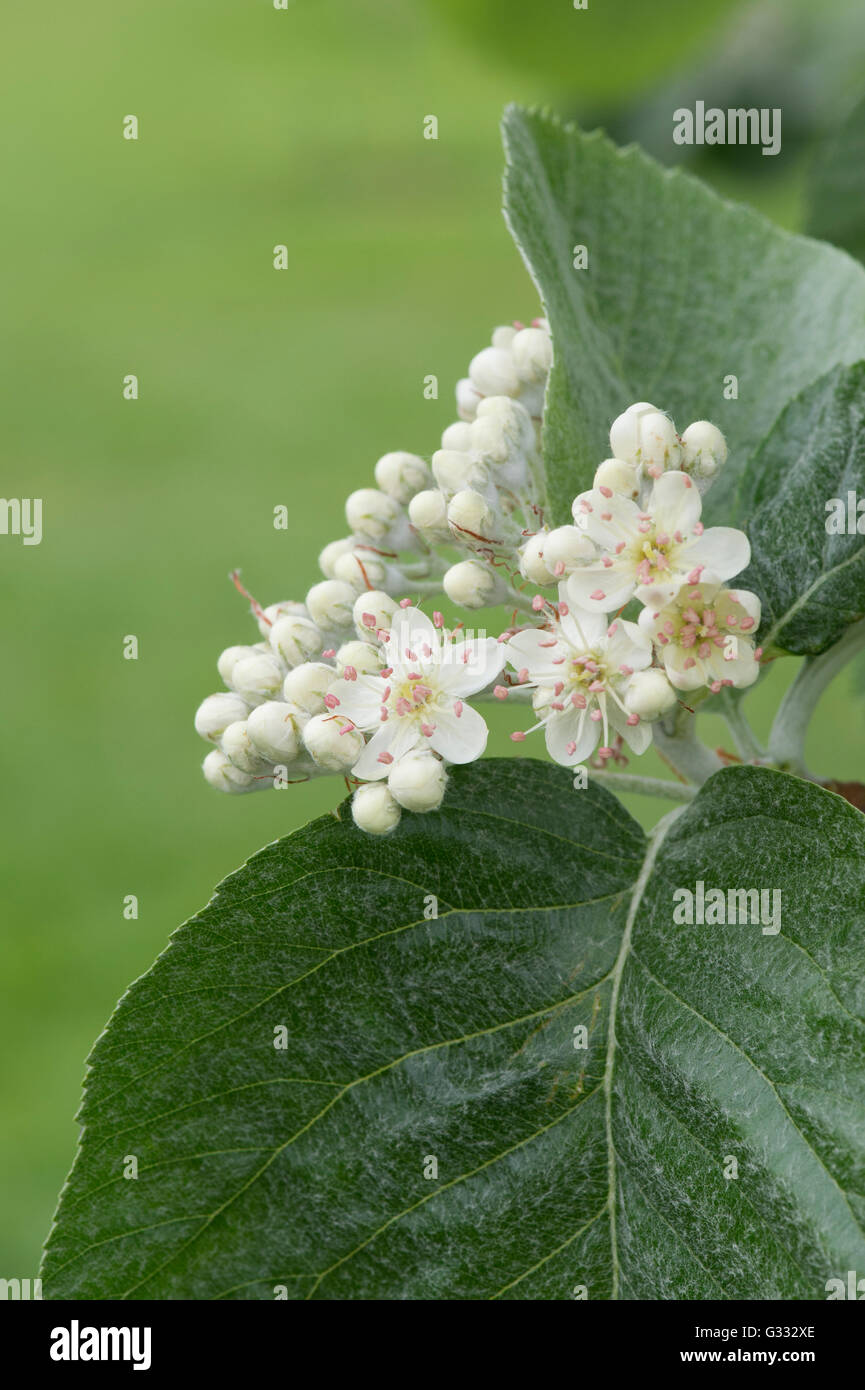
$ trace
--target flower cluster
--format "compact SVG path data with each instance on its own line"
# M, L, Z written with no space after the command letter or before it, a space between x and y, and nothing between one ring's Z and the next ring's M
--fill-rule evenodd
M429 463L411 452L389 452L374 465L375 486L358 489L346 501L348 536L325 545L319 561L323 576L301 602L287 601L263 609L248 594L262 641L225 650L216 664L226 689L207 698L196 713L196 730L214 746L203 763L210 784L234 793L337 773L353 787L352 815L362 829L384 834L397 824L403 811L433 811L444 795L448 765L473 761L485 751L488 730L477 701L530 701L552 758L565 765L620 757L623 744L638 755L652 743L652 724L676 703L676 692L749 685L757 676L760 653L753 644L761 613L755 595L725 585L749 563L748 538L732 528L703 528L702 495L726 460L726 445L718 428L700 420L679 436L670 418L647 403L634 404L612 423L611 454L573 504L573 524L550 529L543 522L543 486L538 453L545 387L553 356L548 325L498 327L457 388L458 421L448 427ZM505 605L510 618L498 638L476 637L459 622L450 630L438 610L427 616L417 603L442 593L459 610ZM634 599L642 608L631 621L622 612Z

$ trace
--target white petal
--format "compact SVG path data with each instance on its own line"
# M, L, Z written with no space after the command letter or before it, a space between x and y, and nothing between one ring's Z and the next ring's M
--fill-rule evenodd
M419 662L424 665L438 660L441 644L441 635L427 615L417 608L398 609L391 621L391 640L387 648L389 665L396 666L397 662L409 668ZM429 648L430 655L425 655L424 648ZM409 656L409 651L415 655Z
M658 530L672 534L677 530L685 534L689 533L700 519L702 503L699 491L685 472L669 471L656 480L653 487L648 509L652 515Z
M390 753L392 761L397 760L412 748L424 741L416 724L410 720L398 718L392 715L388 720L381 724L366 746L352 769L353 774L365 780L375 781L388 775L392 762L384 763L379 761L379 753Z
M545 727L545 739L548 752L556 762L564 766L571 766L581 762L591 755L599 740L602 727L600 721L592 721L588 716L588 710L577 711L572 706L561 712L554 712L547 721ZM572 752L567 751L571 743L576 745Z
M505 644L497 642L494 638L477 638L445 646L442 653L442 661L439 670L439 685L452 696L467 696L475 693L490 684L502 670L506 659Z
M580 495L582 499L591 510L585 511L579 508L582 518L581 526L593 541L605 550L613 550L621 540L636 537L640 509L634 501L616 492L608 499L596 488Z
M736 528L726 527L714 527L705 531L702 536L687 547L687 554L693 566L705 566L704 583L728 579L745 569L750 561L750 546L747 536Z
M635 568L631 562L615 562L609 567L587 566L573 572L569 577L567 583L568 602L575 607L590 612L610 613L623 606L633 594L635 585ZM602 598L592 598L593 593L601 594Z
M469 705L463 705L459 717L452 709L436 710L435 728L431 738L422 740L450 763L464 764L476 760L485 750L488 734L486 723L480 714Z
M338 713L350 719L360 728L365 730L375 728L380 720L380 710L386 683L377 677L367 678L361 676L355 681L335 680L328 693L334 695L339 700Z
M695 654L695 649L685 649L671 642L663 650L663 662L668 677L673 685L679 690L692 690L707 684L704 664ZM684 663L693 657L695 664L686 668Z

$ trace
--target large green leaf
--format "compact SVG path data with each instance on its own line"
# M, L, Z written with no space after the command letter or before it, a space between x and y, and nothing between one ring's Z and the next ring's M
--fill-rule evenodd
M820 144L813 162L809 191L808 231L843 248L860 260L865 260L865 99L861 99L849 114L845 122Z
M553 518L567 520L573 495L590 484L596 464L609 453L609 424L629 403L646 399L671 412L681 430L696 418L711 418L725 431L730 447L729 463L707 499L707 516L724 520L739 476L749 455L793 396L836 364L865 358L865 270L836 249L782 231L750 209L727 202L685 172L665 170L635 147L619 150L597 131L589 136L537 113L510 107L505 117L506 218L539 288L552 327L555 359L548 390L543 449ZM588 269L573 269L574 246L588 247ZM738 378L738 399L724 400L724 380Z
M849 368L837 368L807 389L788 406L750 462L742 480L737 512L751 540L752 563L739 582L759 593L763 602L762 641L797 654L818 654L840 639L849 625L865 617L865 534L858 532L857 500L865 500L865 362ZM827 504L835 498L842 506L844 531L838 534L827 532Z
M43 1275L46 1298L275 1298L284 1285L290 1298L569 1298L583 1285L591 1298L825 1298L825 1280L865 1266L865 898L865 818L833 794L781 774L747 767L721 772L649 841L614 798L600 789L574 790L564 770L521 758L456 769L443 810L404 821L385 841L363 837L342 810L265 849L221 886L209 907L180 930L150 972L131 987L95 1048L87 1082L82 1143L48 1243ZM673 925L673 891L703 881L709 886L780 889L782 929ZM287 1049L274 1048L274 1029L287 1029ZM138 1158L138 1178L123 1177L131 1155Z

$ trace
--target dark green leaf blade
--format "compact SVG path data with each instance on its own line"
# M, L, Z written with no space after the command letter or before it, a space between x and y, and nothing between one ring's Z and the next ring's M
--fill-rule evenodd
M405 819L393 837L378 842L329 817L266 849L230 879L122 1001L91 1059L81 1151L63 1194L42 1270L46 1297L245 1298L390 1298L570 1298L581 1285L594 1298L823 1298L826 1279L865 1265L865 988L863 984L865 819L835 795L778 773L743 767L718 773L685 812L674 813L650 844L612 796L593 788L577 792L562 769L521 759L457 769L442 812ZM672 892L701 878L711 887L778 887L784 899L782 932L770 936L753 926L673 926ZM730 1154L741 1163L737 1181L722 1175ZM280 1024L289 1031L286 1051L272 1045ZM138 1178L122 1177L130 1155L139 1158ZM438 897L438 918L424 918L429 893ZM574 1048L578 1026L588 1029L588 1048ZM423 1176L432 1156L438 1177Z
M613 418L634 401L647 400L672 413L680 430L697 418L710 418L725 432L731 450L727 466L707 499L707 516L716 521L728 521L733 490L748 457L790 398L835 364L865 358L865 271L834 248L786 233L750 209L727 202L683 171L667 171L635 147L619 150L599 132L587 135L538 113L510 107L503 124L506 153L505 202L507 221L540 291L552 327L555 359L548 390L544 444L549 499L556 522L566 521L574 494L590 485L596 465L609 454L608 431ZM573 269L573 247L588 247L588 269ZM738 379L738 399L724 399L725 377Z

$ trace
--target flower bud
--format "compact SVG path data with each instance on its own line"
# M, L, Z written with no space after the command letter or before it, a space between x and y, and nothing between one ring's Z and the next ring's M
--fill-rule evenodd
M275 698L281 690L285 672L283 664L271 653L260 653L237 661L232 673L232 678L235 690L251 704L257 704L264 700ZM277 627L286 622L299 622L303 619L279 619Z
M640 486L640 476L637 466L617 458L610 458L600 464L594 474L593 488L607 488L612 492L634 500L638 497Z
M471 425L469 421L460 420L448 426L444 431L441 438L441 447L446 450L465 452L471 448Z
M656 407L646 402L640 402L632 405L614 420L610 430L610 440L611 452L614 457L626 462L633 463L639 462L637 457L641 442L640 438L639 423L642 416L658 413Z
M235 666L239 660L254 655L254 648L250 646L236 645L223 650L217 662L218 673L227 687L232 685L232 674Z
M359 595L353 604L353 620L355 629L361 639L371 641L379 630L389 630L394 613L398 610L399 604L385 592L373 590Z
M517 333L517 329L512 325L499 325L493 331L491 337L491 343L494 348L505 350L511 350L514 339Z
M232 692L220 692L207 697L198 708L194 721L194 726L199 736L208 741L217 742L229 725L238 720L245 720L249 712L249 704L239 695Z
M707 421L697 421L688 426L682 437L683 451L683 470L693 475L695 479L713 479L727 460L727 445L723 434L715 425Z
M629 681L623 700L629 713L634 714L647 721L653 721L675 704L677 697L666 676L658 669L650 668L635 673Z
M437 450L432 459L432 470L437 484L448 496L467 487L477 487L482 488L488 483L489 473L485 463L466 452L451 450ZM426 493L421 492L418 496L425 497ZM412 506L418 501L415 497ZM409 514L412 518L411 506Z
M648 473L650 469L658 469L662 471L670 469L678 469L682 458L682 447L672 421L665 415L660 412L651 412L640 416L639 420L640 460L644 473Z
M252 741L247 720L233 722L225 730L220 741L220 749L235 767L252 776L262 774L268 770L269 764ZM268 701L261 708L269 707L273 703Z
M288 672L283 683L283 699L287 704L296 706L303 717L325 712L324 698L336 675L334 668L325 662L302 663Z
M357 541L354 536L329 542L320 553L318 559L319 567L323 575L329 579L336 578L335 565L342 556L353 551L357 545Z
M449 599L459 606L471 609L494 605L504 600L508 588L503 580L493 571L475 560L465 560L454 565L444 573L442 584L444 591Z
M546 586L555 582L555 576L545 561L545 547L550 532L541 530L527 540L519 552L519 566L521 574L530 582L539 586Z
M376 463L374 473L376 483L381 490L398 503L407 504L416 493L428 486L430 479L429 469L423 459L414 454L402 451L395 451L384 454Z
M459 380L456 387L456 393L457 412L462 420L469 421L475 419L476 410L481 397L469 377Z
M345 511L347 523L356 536L372 544L377 544L384 540L400 518L400 508L393 498L378 489L364 488L352 492L346 500Z
M350 586L356 594L372 585L376 588L384 588L393 579L397 578L398 572L373 551L367 548L358 548L344 554L338 559L334 568L334 578Z
M471 537L477 539L492 540L495 536L498 525L498 519L483 495L473 489L464 489L454 495L447 507L447 518L450 525L458 532L466 533Z
M247 731L252 744L257 753L271 764L288 764L296 759L300 750L299 731L300 710L296 705L277 701L268 701L252 711L247 722Z
M339 715L321 714L311 718L305 726L302 733L303 743L316 764L324 770L332 772L343 772L349 770L358 759L364 747L363 735L354 728L350 720Z
M269 643L271 651L279 657L290 668L298 665L310 658L319 654L324 644L322 635L317 626L309 617L282 617L274 624L270 631Z
M383 781L363 785L355 791L351 804L352 817L358 828L370 834L383 835L388 833L396 827L401 817L401 810Z
M511 345L511 352L516 370L521 379L527 382L544 382L552 366L552 342L549 334L540 328L531 327L520 330L515 336Z
M495 347L489 347L484 349L471 360L469 367L469 379L480 396L518 395L521 385L510 351Z
M351 626L351 616L356 594L355 590L341 580L325 580L311 587L307 595L307 605L313 622L326 631L332 631Z
M272 627L281 617L292 616L308 617L307 610L303 603L292 600L288 600L278 603L274 603L263 609L263 617L258 618L258 627L263 638L268 639Z
M202 767L205 778L209 784L218 790L232 794L240 794L270 787L272 783L265 777L255 779L234 766L225 754L218 749L214 749L205 757Z
M493 462L503 462L516 450L528 454L534 451L536 440L535 427L530 415L523 404L506 396L487 397L479 404L476 419L470 427L472 447L480 452L485 443L488 448L493 442L492 429L497 430L498 453L490 453Z
M410 521L420 534L431 540L447 538L449 534L447 523L447 504L443 493L437 489L429 489L417 494L409 504L408 511Z
M352 668L358 674L377 673L384 664L384 654L381 646L363 640L353 640L343 644L336 653L336 666L339 677L344 674L346 667Z
M582 562L594 559L596 554L594 545L586 534L576 526L565 525L555 529L547 535L543 553L544 564L557 577L570 573Z
M429 751L416 751L405 754L393 764L388 776L388 787L395 800L406 810L417 812L428 812L436 809L441 805L447 780L444 764Z

